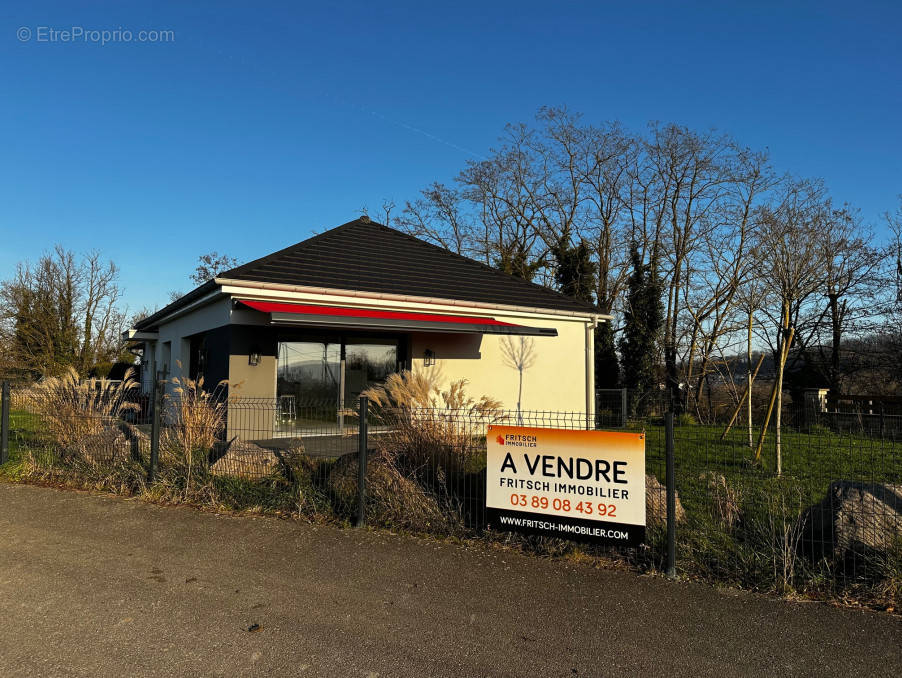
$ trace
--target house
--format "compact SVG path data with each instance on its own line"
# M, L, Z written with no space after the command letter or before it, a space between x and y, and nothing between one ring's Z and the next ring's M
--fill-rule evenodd
M150 391L152 375L203 377L207 386L224 380L240 386L239 396L290 409L312 402L337 403L339 409L353 407L361 391L399 369L435 369L446 382L466 377L470 394L494 396L510 408L517 407L520 373L505 360L504 343L532 342L535 363L523 373L522 409L591 412L594 408L593 329L608 319L589 304L509 275L363 217L226 272L139 322L124 334L127 340L143 348L142 389Z

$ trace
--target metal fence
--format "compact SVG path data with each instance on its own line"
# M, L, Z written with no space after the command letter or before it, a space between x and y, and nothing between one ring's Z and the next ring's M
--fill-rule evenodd
M367 407L365 398L353 408L340 408L334 403L299 403L287 400L218 400L201 393L156 392L153 398L132 398L117 413L93 414L88 407L50 408L4 386L0 461L28 465L29 472L57 477L88 477L92 486L130 489L237 506L259 506L360 524L369 523L425 533L499 539L544 552L566 551L569 542L506 533L486 517L486 427L493 424L576 430L618 428L646 433L646 542L635 549L581 546L590 552L614 555L643 568L675 569L704 579L769 590L863 591L898 596L902 586L902 442L893 433L843 429L802 414L788 415L778 443L773 427L764 433L739 421L728 432L724 421L704 426L688 415L673 415L668 401L619 391L599 394L597 413L467 409Z

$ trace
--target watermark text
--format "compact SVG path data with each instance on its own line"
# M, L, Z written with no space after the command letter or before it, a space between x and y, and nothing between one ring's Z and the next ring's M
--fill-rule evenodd
M61 28L46 26L37 26L33 27L23 26L17 29L16 36L20 42L59 43L75 43L103 45L118 43L168 43L175 42L176 36L175 31L170 29L147 29L133 30L121 27L113 29L94 29L81 26L72 26Z

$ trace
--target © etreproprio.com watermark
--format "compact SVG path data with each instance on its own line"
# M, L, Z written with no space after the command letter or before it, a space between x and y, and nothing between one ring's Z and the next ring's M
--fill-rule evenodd
M37 26L33 27L21 26L15 31L19 42L61 43L77 43L103 45L115 43L168 43L175 42L176 36L175 31L170 29L147 29L133 30L120 27L113 29L93 29L82 26L72 26L61 28L46 26Z

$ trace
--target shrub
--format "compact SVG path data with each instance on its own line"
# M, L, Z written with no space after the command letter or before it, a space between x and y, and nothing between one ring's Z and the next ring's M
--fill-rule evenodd
M690 413L686 412L682 412L676 416L675 426L682 427L697 426L698 422L696 418Z
M126 372L122 381L114 382L105 379L93 380L82 380L75 369L70 367L63 376L45 378L24 392L23 399L41 416L47 432L57 444L67 448L90 435L99 433L108 427L126 411L139 409L136 404L128 400L128 396L137 386L131 369Z
M377 437L379 448L391 454L404 470L438 470L454 473L478 470L483 458L483 447L480 443L488 424L499 422L505 418L500 402L487 396L476 399L466 393L466 380L453 381L445 391L439 388L437 375L424 372L416 373L406 370L389 376L384 384L369 389L363 393L375 404L374 417L388 428L388 432Z

